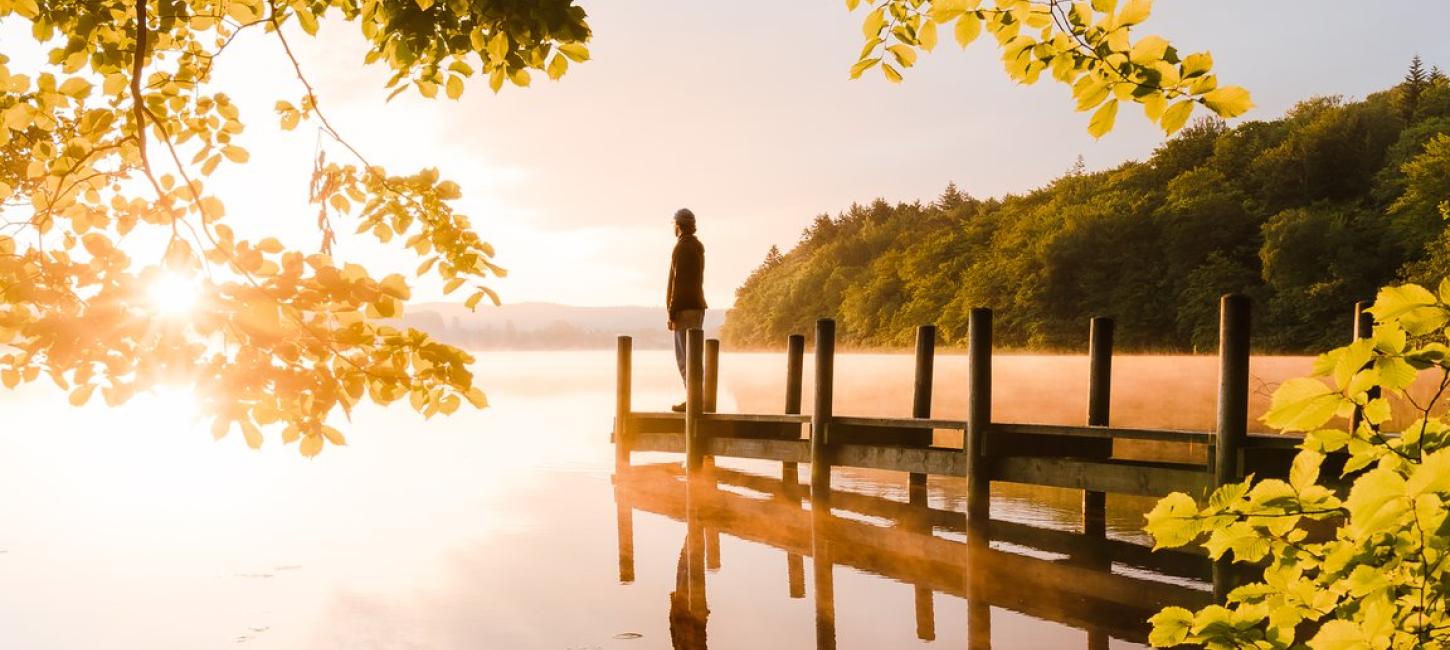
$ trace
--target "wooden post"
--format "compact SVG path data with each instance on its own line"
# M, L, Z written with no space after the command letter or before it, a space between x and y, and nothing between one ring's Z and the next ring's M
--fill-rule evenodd
M990 517L990 476L986 458L986 435L991 422L992 310L984 308L975 308L970 311L968 337L969 379L968 410L964 446L967 487L968 519L984 521Z
M830 478L831 471L828 451L830 422L833 412L833 377L835 330L835 322L830 319L822 319L817 321L815 360L815 396L810 443L811 473L811 488L813 501L829 502Z
M917 333L915 355L915 374L913 388L912 418L929 418L931 414L931 405L933 385L934 352L936 335L936 327L932 325L923 325L918 328ZM909 478L909 501L914 504L925 505L927 493L927 475L923 473L910 473Z
M714 413L717 409L718 386L719 376L720 341L716 339L706 339L705 344L704 355L703 413Z
M1353 339L1367 339L1373 336L1374 317L1368 310L1373 304L1369 301L1360 301L1355 304ZM1352 414L1350 428L1351 432L1357 432L1362 421L1362 410L1357 407ZM1372 387L1367 395L1369 399L1379 398L1380 394L1380 387Z
M704 450L704 442L700 426L700 417L703 411L703 331L697 328L691 328L687 333L686 376L686 405L685 428L686 468L688 473L694 474L703 468Z
M936 329L934 325L918 326L916 339L912 411L912 418L927 418L931 417ZM913 527L927 536L931 536L931 526L926 511L928 504L927 473L910 473L908 479L908 502L920 510L912 511ZM926 641L935 640L934 602L933 591L928 587L917 585L914 589L917 638Z
M1228 294L1221 298L1220 366L1218 406L1214 462L1214 486L1219 486L1239 481L1241 472L1241 453L1247 438L1247 415L1249 388L1251 301L1246 295ZM1232 577L1233 567L1225 558L1215 562L1213 569L1213 589L1215 600L1222 603L1234 586Z
M784 414L797 415L801 414L802 400L803 358L804 354L805 336L798 334L789 335L787 350L787 366L786 393L784 409ZM798 465L794 462L782 462L782 479L790 489L799 483Z
M1114 333L1114 322L1111 318L1097 317L1091 320L1089 350L1089 390L1087 420L1088 426L1105 426L1109 425L1112 353ZM1106 534L1106 492L1083 491L1083 535L1100 538Z
M1251 303L1248 297L1237 294L1224 295L1221 301L1220 367L1215 459L1215 487L1238 481L1240 477L1241 452L1247 435L1247 425L1249 362Z
M632 338L628 336L618 336L617 344L616 411L614 433L617 471L628 467L630 463L630 438L627 426L631 410L632 372Z

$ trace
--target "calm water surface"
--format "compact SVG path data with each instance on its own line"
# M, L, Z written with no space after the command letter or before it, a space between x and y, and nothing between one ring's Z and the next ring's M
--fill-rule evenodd
M1011 535L971 552L952 510L961 511L961 481L932 479L927 523L913 518L902 475L837 470L835 511L827 517L793 495L775 463L721 463L720 484L687 493L670 456L636 455L637 472L612 480L613 351L482 354L477 373L493 407L426 422L404 408L360 408L345 428L350 444L309 461L271 437L261 452L248 451L237 434L214 443L183 393L146 396L122 408L70 408L56 390L39 385L0 394L0 649L155 648L559 648L670 648L674 642L720 649L954 647L1026 648L1141 647L1141 612L1084 597L1082 584L1120 601L1119 592L1202 594L1203 582L1122 563L1104 564L1091 553ZM1213 359L1128 357L1118 360L1114 405L1115 424L1207 429L1212 420ZM1086 361L1079 357L1001 357L997 364L997 420L1079 423L1085 406ZM896 355L846 355L838 360L837 413L902 416L910 406L910 358ZM778 411L785 359L777 354L727 354L723 362L721 410ZM1071 532L1077 529L1078 493L997 486L992 513L1003 520ZM661 409L679 398L672 358L662 351L636 354L636 408ZM965 359L945 356L938 362L936 416L959 417L965 403ZM1136 541L1146 500L1109 497L1110 538ZM1257 411L1273 384L1308 369L1307 358L1256 359ZM811 547L812 527L832 543L824 550ZM704 573L686 566L705 549Z

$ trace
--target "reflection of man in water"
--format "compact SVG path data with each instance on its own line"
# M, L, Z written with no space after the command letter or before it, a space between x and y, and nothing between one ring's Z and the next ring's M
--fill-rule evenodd
M685 207L675 212L674 221L677 243L673 251L666 298L669 329L674 332L674 344L678 367L683 381L686 373L686 336L689 329L702 328L707 305L703 293L704 247L696 237L696 222L694 213ZM685 404L681 402L673 407L674 411L681 412L685 411Z
M682 547L677 564L676 589L670 595L669 625L673 650L707 650L706 621L709 611L702 606L699 612L691 611L690 580L688 570L689 538ZM703 585L695 587L703 590Z

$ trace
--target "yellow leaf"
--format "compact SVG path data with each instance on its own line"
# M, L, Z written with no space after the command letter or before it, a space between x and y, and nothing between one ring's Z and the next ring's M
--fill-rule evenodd
M1164 38L1154 35L1141 38L1132 48L1129 55L1130 61L1142 65L1148 65L1163 58L1169 44Z
M88 401L95 389L95 385L91 384L87 384L78 387L69 394L69 403L73 406L82 406Z
M246 444L253 449L260 449L263 441L262 435L255 425L245 419L238 422L242 430Z
M1248 111L1253 105L1249 92L1244 88L1236 86L1226 86L1214 90L1204 95L1203 100L1205 104L1218 115L1225 118L1235 117Z
M422 10L426 11L434 5L434 0L415 0L418 7Z
M918 41L923 49L929 52L933 50L938 40L938 31L936 22L928 20L924 22L917 34Z
M228 159L236 163L245 163L249 158L249 153L242 147L234 145L228 145L222 148L222 154Z
M582 62L587 61L590 57L589 50L583 44L577 43L567 43L559 45L559 51L571 60L575 62Z
M891 52L898 62L904 67L911 67L917 61L917 53L912 47L902 44L898 44L887 47L887 50Z
M1205 73L1211 69L1213 62L1212 55L1208 52L1202 52L1189 55L1184 60L1182 64L1182 76L1186 78L1196 76Z
M454 75L450 75L446 83L446 94L448 98L456 100L460 97L464 90L464 85L463 80L460 76Z
M1088 132L1095 138L1101 137L1111 130L1114 124L1118 106L1118 100L1114 99L1106 102L1094 113L1090 121Z
M71 77L61 84L59 89L61 93L77 99L81 99L89 95L93 85L87 80L77 77Z
M548 77L552 80L556 80L562 77L567 71L569 63L567 57L561 54L555 54L550 61L546 70Z
M323 425L322 428L322 432L328 442L338 446L343 446L347 445L344 435L334 427Z
M1152 0L1128 0L1119 13L1117 17L1117 24L1123 26L1129 26L1138 24L1147 19L1151 11L1152 5Z
M301 441L299 448L300 453L305 457L314 457L321 452L323 445L323 439L321 435L315 434L307 434Z
M863 22L862 31L864 36L869 38L878 36L885 24L884 6L877 8L868 14Z
M1191 114L1194 102L1191 100L1182 100L1175 103L1163 112L1161 123L1162 127L1166 133L1171 134L1182 128Z
M487 408L488 404L485 394L482 391L475 387L470 389L465 395L466 399L476 408L482 409Z
M38 17L39 9L36 0L15 0L13 3L13 10L24 18L31 19Z
M894 68L891 65L883 63L882 67L884 75L887 79L893 83L900 83L902 80L902 75Z
M975 13L965 13L958 20L955 26L954 33L955 39L962 48L965 48L979 36L981 31L981 22Z

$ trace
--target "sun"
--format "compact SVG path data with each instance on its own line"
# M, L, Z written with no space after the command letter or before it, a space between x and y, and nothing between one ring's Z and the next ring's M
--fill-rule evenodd
M147 289L147 295L153 309L159 314L165 316L184 316L194 309L199 297L199 287L197 281L174 273L164 273L152 280Z

